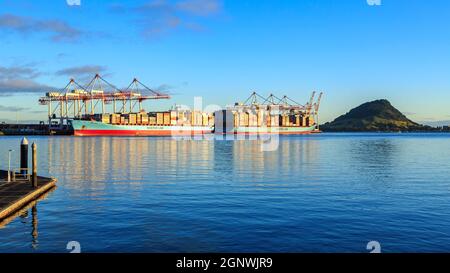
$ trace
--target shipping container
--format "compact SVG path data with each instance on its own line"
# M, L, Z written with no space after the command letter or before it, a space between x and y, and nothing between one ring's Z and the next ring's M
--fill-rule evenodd
M157 117L151 116L149 118L149 125L157 125Z

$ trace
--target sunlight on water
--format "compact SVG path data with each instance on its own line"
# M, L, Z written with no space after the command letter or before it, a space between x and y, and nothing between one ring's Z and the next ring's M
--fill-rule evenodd
M39 174L58 177L58 188L25 212L0 229L0 252L68 252L65 247L69 241L78 241L85 252L217 252L366 252L367 243L374 240L380 242L383 252L450 251L450 134L324 134L322 135L280 138L279 148L272 152L261 152L261 141L177 140L169 138L112 138L30 137L30 142L37 142L39 151ZM21 137L2 137L0 148L0 169L7 169L7 149L17 150ZM13 158L16 165L18 161L16 153Z

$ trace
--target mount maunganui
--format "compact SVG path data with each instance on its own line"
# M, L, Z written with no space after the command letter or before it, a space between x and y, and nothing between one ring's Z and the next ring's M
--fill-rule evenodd
M338 132L348 131L346 132L369 131L375 132L384 131L390 132L407 131L428 131L434 129L431 127L422 125L412 121L390 104L389 100L383 99L381 100L377 100L365 103L353 109L348 113L337 118L332 122L328 122L321 126L321 130L331 132Z

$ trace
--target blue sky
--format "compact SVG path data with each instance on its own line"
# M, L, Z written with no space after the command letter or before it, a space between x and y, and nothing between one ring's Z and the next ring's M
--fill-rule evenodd
M194 96L202 96L205 104L225 105L244 100L253 90L265 95L271 94L287 95L300 102L306 102L312 90L325 92L321 109L321 121L330 121L354 107L369 100L385 98L416 122L450 120L450 0L381 0L381 5L368 5L367 0L191 0L119 1L81 0L81 6L68 6L65 0L0 0L0 119L23 119L44 120L46 108L38 105L37 99L51 87L63 88L71 76L82 82L97 72L120 87L125 87L135 76L153 88L172 92L173 100L147 103L146 108L164 109L176 103L192 105Z

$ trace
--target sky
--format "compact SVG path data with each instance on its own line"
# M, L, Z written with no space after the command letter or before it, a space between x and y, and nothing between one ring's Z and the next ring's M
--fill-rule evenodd
M387 99L412 120L425 123L433 123L450 120L450 0L177 0L136 0L132 1L76 0L0 0L0 120L46 120L46 107L38 104L39 97L52 90L63 88L72 77L84 84L97 73L120 88L127 86L135 76L151 88L173 95L171 101L152 101L145 104L147 110L164 110L175 104L193 105L195 97L203 97L203 107L212 104L224 106L245 100L254 90L265 97L272 93L278 96L286 95L301 103L307 103L312 91L324 92L320 113L322 122L334 120L338 116L365 102L378 99Z

